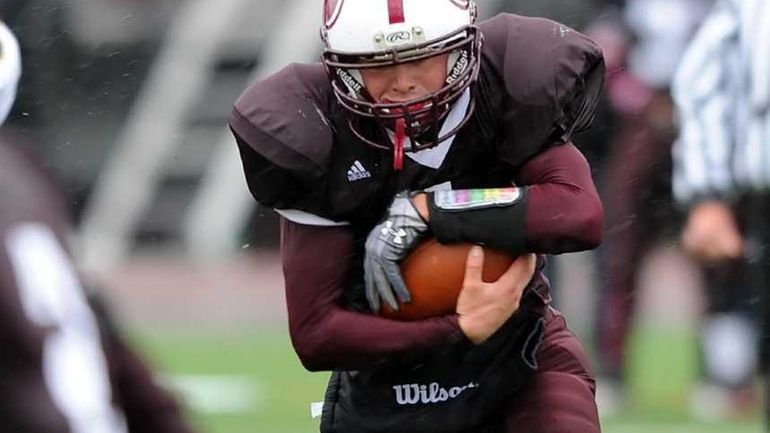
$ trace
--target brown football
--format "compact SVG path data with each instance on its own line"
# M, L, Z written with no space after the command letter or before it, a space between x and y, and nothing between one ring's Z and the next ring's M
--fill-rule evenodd
M401 271L412 298L411 302L400 305L399 311L394 311L385 304L381 312L384 317L401 320L416 320L454 313L458 296L462 287L467 257L472 244L462 244L442 245L433 238L428 238L419 244L401 264ZM508 268L515 259L509 254L485 247L483 280L487 282L496 281Z

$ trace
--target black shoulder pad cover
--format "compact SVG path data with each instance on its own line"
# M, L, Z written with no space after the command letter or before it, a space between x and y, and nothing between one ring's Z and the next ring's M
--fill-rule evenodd
M595 42L581 33L562 24L547 19L526 17L509 14L502 14L480 25L485 36L484 56L491 68L501 79L507 99L505 112L501 113L504 139L500 142L501 157L514 166L518 166L537 153L551 146L568 142L572 134L588 128L592 120L599 98L604 79L604 63L602 51Z
M272 76L257 82L247 89L236 102L229 120L229 125L236 139L250 191L257 201L266 207L303 210L324 217L331 217L325 213L320 183L326 172L334 139L334 131L328 117L329 107L328 92L324 91L324 86L329 86L325 73L320 65L291 65Z

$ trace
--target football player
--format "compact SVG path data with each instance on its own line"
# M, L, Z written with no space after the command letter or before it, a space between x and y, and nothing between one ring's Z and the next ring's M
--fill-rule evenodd
M601 51L591 40L567 26L549 20L504 14L476 25L476 2L463 0L326 0L321 33L325 48L321 64L293 64L248 88L236 103L229 122L238 145L249 189L257 201L281 214L282 254L291 339L306 369L333 371L321 412L322 432L596 432L600 430L594 396L594 379L583 347L550 304L549 284L543 275L544 255L591 249L600 243L603 213L585 158L571 142L571 136L589 126L602 85L604 66ZM498 282L482 282L478 269L484 257L479 247L471 250L456 314L412 322L391 321L375 314L385 303L396 309L411 298L397 267L421 238L431 235L443 243L463 242L481 244L521 256Z
M192 431L183 416L180 408L170 394L159 386L143 362L125 343L115 328L110 325L103 309L93 310L63 243L71 230L63 197L40 163L17 147L2 140L0 144L0 431L24 433L124 433L129 432L188 433ZM13 33L0 21L0 125L12 108L21 71L19 47Z

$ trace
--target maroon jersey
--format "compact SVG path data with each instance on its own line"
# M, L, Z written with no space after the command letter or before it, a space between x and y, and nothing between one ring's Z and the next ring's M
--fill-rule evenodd
M347 114L337 102L322 64L292 65L248 88L236 103L229 122L238 143L249 189L260 204L281 210L300 210L332 221L350 224L343 230L284 223L284 259L292 334L301 357L310 368L358 367L357 357L348 354L366 340L372 356L364 356L364 365L380 356L454 341L459 331L453 317L418 324L374 323L356 327L361 318L336 308L343 286L348 306L362 305L361 244L372 225L379 220L396 192L441 186L453 189L510 186L512 182L529 186L525 238L530 252L555 253L590 248L596 245L600 230L585 230L585 221L602 217L600 205L584 157L569 143L571 134L589 126L603 81L603 59L599 47L585 36L553 21L503 14L479 25L485 39L473 118L454 138L432 149L407 155L402 172L392 170L391 153L361 143L348 128ZM308 335L324 335L319 329L346 336L329 345L316 340L303 345ZM351 329L379 329L383 335L350 332ZM315 266L320 258L331 264L328 268ZM541 296L548 302L547 289L541 284ZM399 342L386 338L387 334L401 336ZM321 353L317 363L309 353ZM309 244L319 242L318 250Z
M542 274L543 258L523 300L519 320L535 315L523 325L498 333L500 340L471 348L459 328L456 315L413 322L398 322L364 313L362 266L363 241L397 192L405 190L481 188L527 185L525 239L528 252L557 253L591 248L598 244L602 211L585 159L570 142L571 135L589 126L604 77L603 60L599 48L582 34L549 20L502 14L479 25L485 39L478 82L473 93L476 108L472 117L456 136L428 150L406 154L402 171L393 170L392 153L372 147L358 140L348 127L348 113L337 103L322 65L293 65L251 86L236 103L229 122L239 147L249 188L257 201L282 213L282 250L292 342L304 365L310 370L336 369L327 394L322 431L385 431L386 423L398 423L399 431L425 431L429 427L454 431L482 420L526 380L537 344L527 346L541 336L542 322L536 320L550 301L547 281ZM483 380L465 389L452 404L430 406L432 388L441 396L439 384L458 385L470 375ZM392 390L407 392L408 382L427 394L409 411L405 410ZM454 110L466 110L462 96L449 111L444 124L451 122ZM363 124L364 134L376 135L376 124ZM403 370L401 364L412 360L421 368ZM477 419L469 425L467 408L476 408L471 415ZM441 409L452 407L451 416Z

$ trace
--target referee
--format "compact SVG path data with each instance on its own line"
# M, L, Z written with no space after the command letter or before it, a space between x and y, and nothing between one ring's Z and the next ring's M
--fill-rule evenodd
M760 327L741 328L740 319L723 321L705 329L721 335L731 329L730 342L736 344L751 338L750 347L759 347L760 370L767 379L770 356L768 294L770 290L770 152L770 0L719 0L692 42L683 59L673 85L673 95L680 114L680 136L673 149L673 192L678 203L687 209L688 217L682 235L682 244L686 251L703 263L713 301L709 307L713 320L722 310L743 313L747 323L761 323ZM723 385L738 386L750 378L735 372L757 361L754 355L753 360L737 357L723 364ZM765 405L766 417L769 413L767 395ZM704 347L708 366L708 347Z

